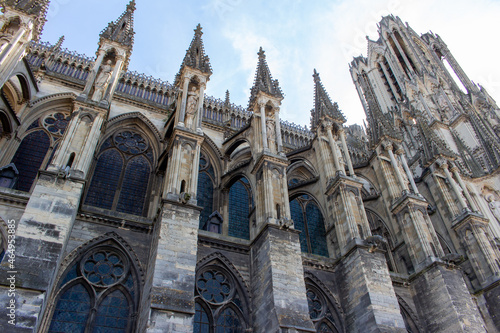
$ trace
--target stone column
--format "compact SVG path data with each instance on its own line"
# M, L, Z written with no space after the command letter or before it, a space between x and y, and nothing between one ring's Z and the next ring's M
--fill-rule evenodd
M267 136L266 117L265 111L265 107L264 103L261 103L260 106L261 122L262 134L262 138L263 148L264 150L268 149Z
M21 39L23 37L27 30L27 26L23 23L20 28L9 44L6 46L0 55L0 66L3 66L5 63L10 57L11 51L14 47Z
M408 190L407 186L403 179L402 174L401 176L400 170L392 150L393 149L392 144L389 144L384 147L387 152L388 152L394 172L395 172L399 183L401 187L402 191Z
M112 103L111 102L113 95L118 83L118 76L122 69L122 66L124 61L124 57L122 56L117 56L117 61L114 68L110 81L107 88L106 89L103 100L107 101L108 103Z
M389 84L391 90L394 96L397 98L399 94L397 93L397 89L393 86L392 79L391 81L390 76L385 67L385 64L382 62L380 62L378 63L387 79L387 81Z
M456 166L453 166L451 169L455 178L458 182L470 206L474 212L478 212L478 209L469 192L460 175Z
M402 164L405 171L410 182L413 192L418 195L420 193L419 192L414 180L413 175L407 164L406 158L404 155L404 151L402 150L398 150L397 152Z
M83 92L83 95L88 96L93 85L99 69L101 65L106 52L102 49L100 49L98 55L98 57L94 63L93 69L92 70L87 80L85 88Z
M193 150L193 155L194 153L193 159L192 170L190 192L188 192L193 194L197 192L197 188L199 172L199 168L200 152L201 148L199 144L197 144L195 150Z
M325 146L324 141L326 141L322 136L321 138L319 131L318 131L317 135L317 139L318 149L316 149L316 154L318 161L322 161L323 162L319 164L322 164L324 168L325 177L327 180L335 176L335 174L334 170L332 170L331 162L327 159Z
M197 132L203 133L202 132L202 122L203 114L204 100L204 96L205 84L201 84L200 89L200 91L198 101L197 123L197 127L196 128Z
M414 74L414 72L413 68L410 63L406 55L398 41L395 37L393 33L391 33L390 36L401 55L409 71L413 74Z
M345 131L344 129L340 129L339 131L343 149L345 157L345 159L347 163L349 171L349 175L352 177L356 176L355 175L352 163L348 149L346 142L345 135Z
M282 151L282 142L281 129L281 125L279 115L279 109L277 108L275 112L275 125L276 131L275 129L277 143L278 149L278 153L281 153Z
M332 125L328 124L326 128L327 133L328 137L329 143L334 161L336 172L341 172L339 173L344 174L344 170L342 170L340 165L336 147L335 148L336 143L334 139L333 138L332 129Z
M183 92L182 95L181 107L179 115L179 120L178 125L182 127L184 127L185 114L186 110L186 104L187 100L190 77L186 75L184 78Z
M450 173L448 169L448 163L447 165L446 163L441 165L441 169L443 170L445 174L447 179L451 186L453 191L458 199L461 210L462 211L466 211L470 209L468 207L462 196L461 192L457 186Z

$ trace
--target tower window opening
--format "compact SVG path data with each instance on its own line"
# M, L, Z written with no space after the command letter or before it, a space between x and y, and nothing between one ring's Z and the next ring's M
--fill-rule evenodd
M70 155L70 156L66 165L67 167L71 168L73 164L75 158L75 154L73 151Z

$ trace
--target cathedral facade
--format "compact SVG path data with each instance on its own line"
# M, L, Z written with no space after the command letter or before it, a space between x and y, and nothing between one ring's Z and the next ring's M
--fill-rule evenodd
M368 40L368 57L355 57L349 68L367 118L366 126L346 125L346 117L324 89L319 73L314 70L310 87L315 91L309 130L280 119L280 106L284 96L267 63L264 49L257 53L255 79L246 108L231 103L229 91L223 100L204 95L213 70L203 47L202 28L198 25L173 84L128 70L134 42L133 19L136 3L132 0L121 16L102 30L95 58L62 48L63 38L53 45L39 40L49 1L5 0L0 18L0 290L0 331L7 332L499 332L500 326L500 110L486 90L470 81L440 36L430 33L419 35L397 17L385 16L378 25L379 40Z

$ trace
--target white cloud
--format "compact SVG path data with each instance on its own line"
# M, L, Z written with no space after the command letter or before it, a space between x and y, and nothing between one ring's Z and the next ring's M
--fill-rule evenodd
M366 55L366 35L377 40L377 24L383 15L397 14L419 34L432 30L442 37L470 79L484 85L493 97L500 101L500 71L495 64L500 51L500 43L495 42L499 31L500 2L489 0L419 0L329 0L303 1L279 0L267 1L211 0L202 2L150 1L138 2L136 16L136 41L130 70L145 71L172 82L192 36L192 30L199 21L203 24L205 47L214 67L214 72L206 92L222 99L226 89L230 89L232 101L246 107L257 64L257 52L260 45L265 49L269 66L274 78L278 79L286 95L282 107L282 118L303 125L309 125L310 110L313 106L313 89L312 71L315 67L320 73L324 85L333 100L338 102L348 119L348 123L361 123L364 114L347 67L353 56ZM72 49L92 55L95 50L99 31L111 20L115 19L129 0L103 2L99 0L88 0L89 4L73 1L58 6L58 14L50 17L43 39L53 42L62 34L66 34L66 45ZM100 11L94 12L91 35L84 29L74 29L68 22L82 19L79 13L99 3Z

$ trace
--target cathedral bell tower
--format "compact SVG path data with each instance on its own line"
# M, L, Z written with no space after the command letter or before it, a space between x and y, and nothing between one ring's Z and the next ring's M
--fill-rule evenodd
M107 27L100 33L99 47L96 54L97 56L94 66L87 80L84 90L78 99L95 102L101 107L108 108L110 104L117 85L121 72L127 69L129 60L133 49L134 38L133 21L135 8L135 0L132 0L127 6L126 11L115 21L109 23Z
M151 302L149 331L154 332L166 331L193 332L193 315L195 311L194 296L196 273L199 218L201 208L197 206L197 189L201 146L204 140L204 134L201 128L205 87L212 73L209 57L205 55L202 37L202 29L199 24L195 30L195 35L187 51L174 83L175 89L179 92L175 107L174 114L166 124L168 142L161 165L166 167L163 192L162 210L155 229L159 240L152 256L154 263L151 268L154 272L151 287ZM168 266L168 271L162 268Z
M8 0L1 3L3 15L0 16L0 87L2 87L12 74L12 72L18 63L26 54L27 47L32 40L38 40L44 25L49 2L49 0Z

